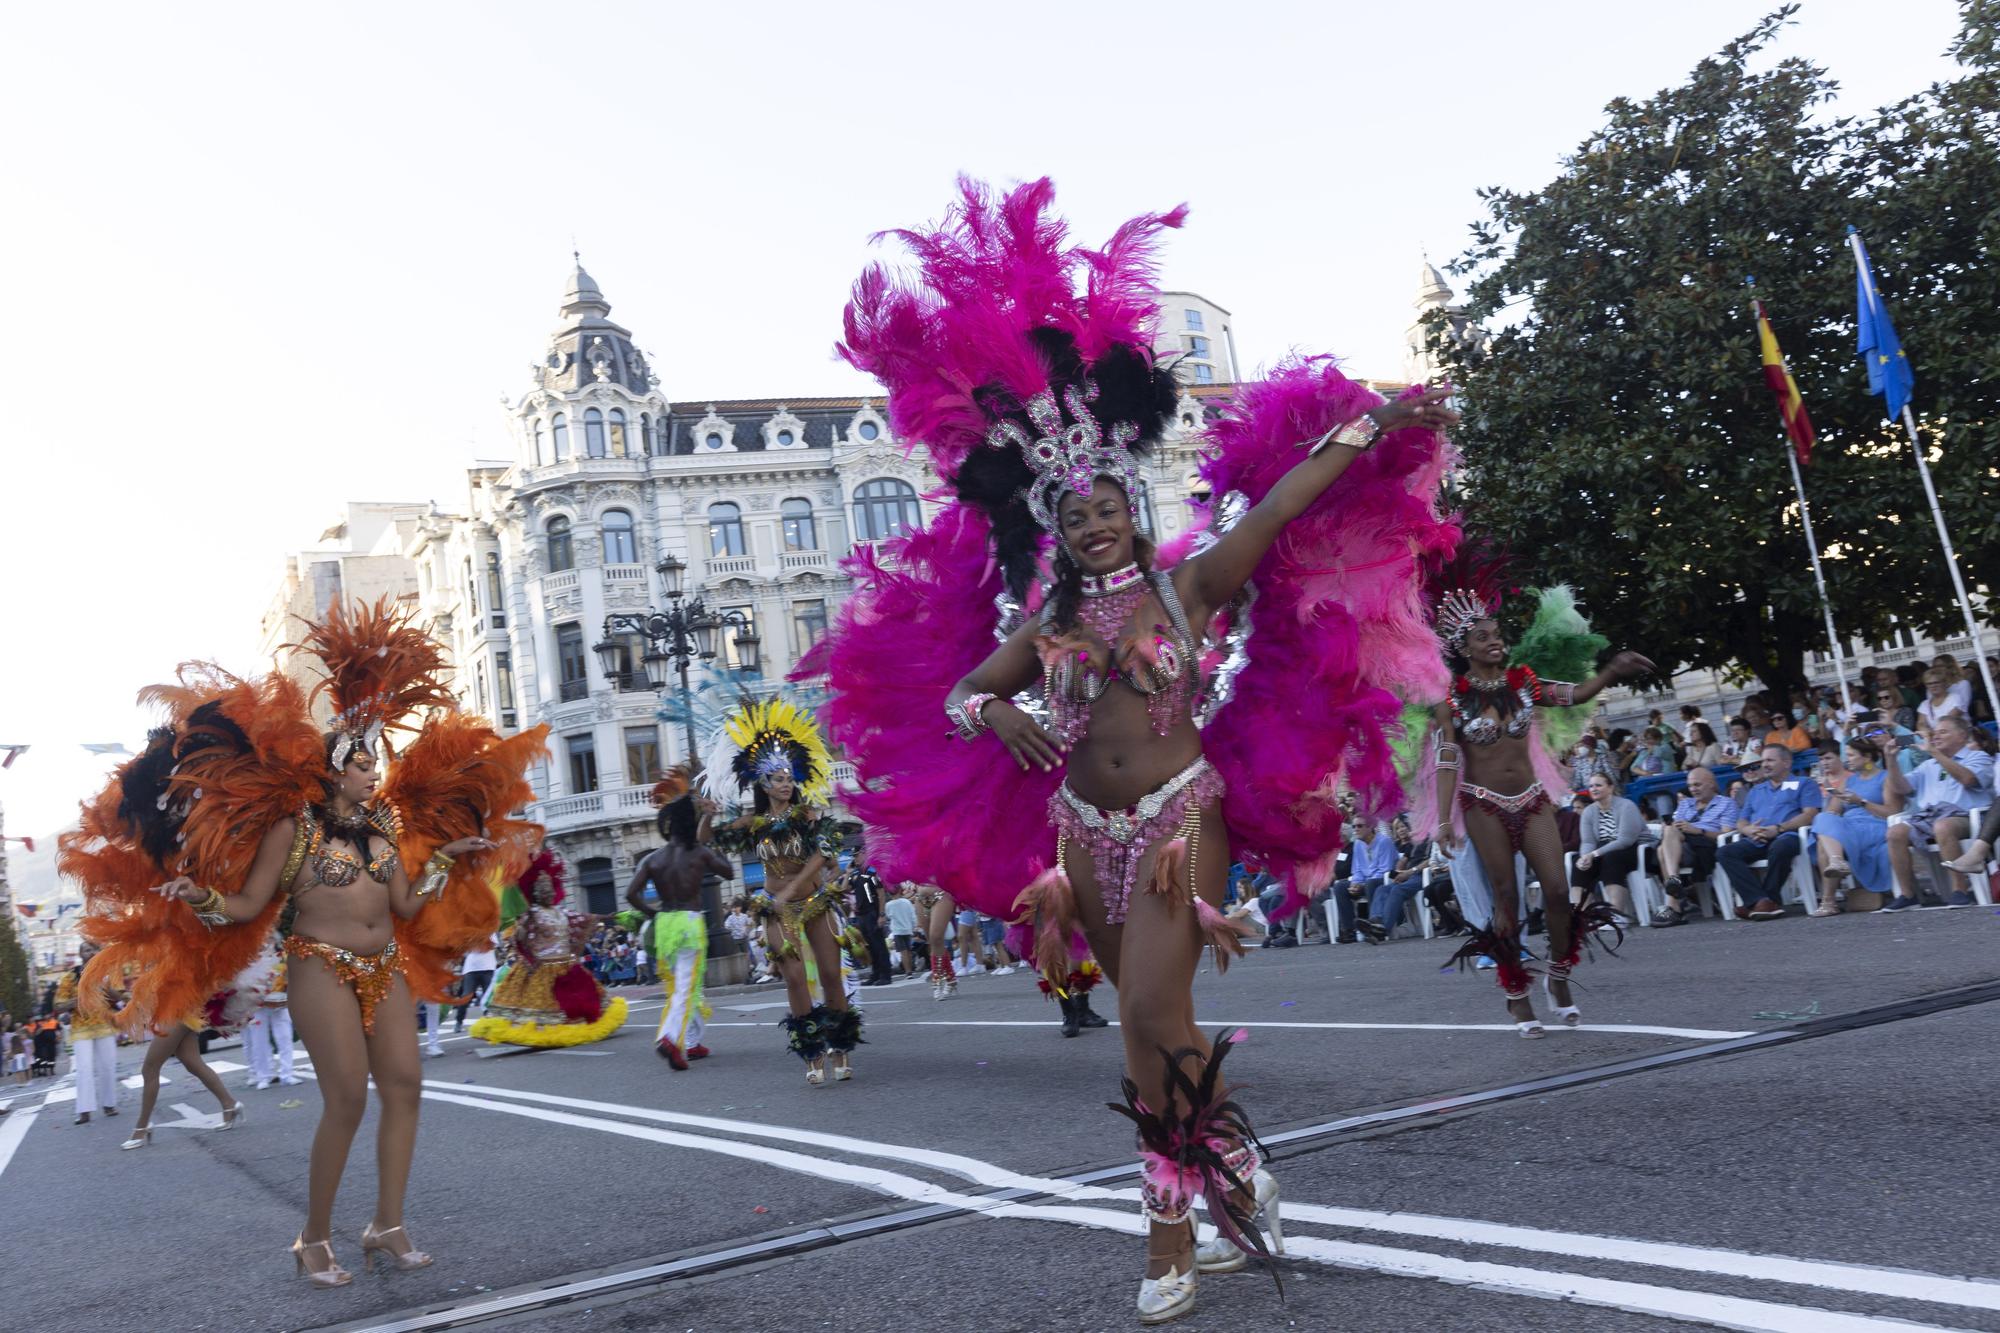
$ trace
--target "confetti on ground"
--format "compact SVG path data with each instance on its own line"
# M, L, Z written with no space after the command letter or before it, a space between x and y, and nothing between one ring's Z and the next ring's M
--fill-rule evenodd
M1822 1011L1821 1003L1815 999L1805 1010L1797 1012L1773 1011L1760 1012L1754 1015L1755 1019L1786 1022L1804 1020L1819 1016Z

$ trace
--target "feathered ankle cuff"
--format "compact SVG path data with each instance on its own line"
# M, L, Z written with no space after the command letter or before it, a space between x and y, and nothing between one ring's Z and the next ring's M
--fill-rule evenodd
M1450 970L1455 964L1461 971L1475 967L1480 958L1490 958L1494 961L1497 981L1504 994L1511 998L1519 998L1527 994L1531 984L1532 970L1521 961L1522 950L1518 934L1498 936L1488 927L1473 927L1468 924L1469 933L1465 943L1450 957L1440 970Z
M852 1007L842 1010L826 1010L822 1007L825 1018L825 1047L834 1052L849 1052L862 1043L863 1017L860 1010Z
M1206 942L1212 949L1218 974L1225 972L1231 959L1244 953L1243 940L1256 932L1246 923L1231 920L1198 895L1195 902L1198 921Z
M1196 1196L1206 1199L1219 1233L1230 1242L1271 1264L1271 1254L1240 1199L1253 1193L1250 1181L1263 1152L1245 1112L1232 1098L1233 1089L1220 1081L1221 1067L1230 1047L1248 1034L1242 1029L1218 1035L1197 1081L1182 1067L1187 1061L1201 1062L1201 1054L1193 1048L1160 1052L1164 1065L1160 1105L1171 1109L1155 1112L1129 1077L1122 1081L1124 1102L1107 1105L1136 1124L1142 1167L1142 1206L1147 1219L1168 1224L1184 1221Z
M823 1056L828 1048L828 1028L829 1012L824 1005L816 1005L805 1014L788 1016L781 1021L786 1030L790 1049L803 1060L810 1062Z

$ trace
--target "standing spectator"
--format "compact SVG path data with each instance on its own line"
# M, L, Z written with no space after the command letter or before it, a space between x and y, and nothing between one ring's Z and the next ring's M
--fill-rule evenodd
M467 1009L478 1002L484 1015L483 998L497 971L499 936L493 935L484 946L467 953L462 960L458 992L460 1002L455 1011L455 1032L462 1033L465 1026Z
M889 930L900 965L900 970L903 976L914 976L915 966L914 942L917 931L917 914L914 906L899 889L888 901L885 909Z
M31 1080L32 1042L25 1025L9 1016L6 1026L4 1047L6 1075L17 1085L25 1085Z
M1711 726L1706 721L1696 720L1690 728L1685 764L1690 772L1696 768L1712 768L1725 762L1724 747L1718 740Z
M1688 789L1661 835L1660 858L1667 904L1655 917L1655 926L1678 926L1694 915L1695 906L1686 896L1692 879L1713 877L1720 834L1734 829L1741 815L1735 800L1720 794L1713 772L1707 766L1698 766L1688 771ZM1693 875L1684 873L1683 861Z
M1771 729L1772 720L1770 710L1760 696L1754 696L1745 700L1740 713L1749 728L1753 740L1761 750L1763 738Z
M870 951L872 967L870 977L859 984L870 986L887 986L893 982L883 916L884 885L876 871L862 862L858 851L852 867L846 878L848 888L852 895L857 924Z
M103 1009L86 1015L79 1001L84 967L97 951L96 944L86 941L80 948L78 964L63 975L56 991L54 1007L56 1014L69 1016L72 1063L76 1086L77 1124L89 1123L95 1110L107 1117L116 1116L118 1095L116 1030L109 1016L120 997L107 986L101 996Z
M1782 918L1782 887L1801 848L1801 839L1789 835L1810 825L1823 806L1823 798L1812 780L1790 777L1792 753L1784 744L1765 745L1757 781L1743 796L1736 830L1742 837L1719 850L1717 860L1730 887L1752 921ZM1751 863L1764 858L1767 866L1760 876Z
M257 1009L245 1025L242 1039L250 1071L252 1089L266 1090L276 1082L289 1086L301 1083L294 1071L294 1028L289 1010L287 986L288 970L286 959L281 955L276 962L269 989L261 998Z
M1914 878L1913 844L1934 838L1944 862L1954 861L1963 854L1963 841L1971 832L1969 809L1992 803L1994 788L1994 757L1984 748L1985 736L1974 732L1961 714L1945 712L1932 728L1928 745L1918 744L1917 749L1928 756L1907 778L1913 792L1903 813L1891 820L1887 833L1890 860L1897 896L1882 911L1904 911L1919 904ZM1970 906L1974 901L1961 872L1947 868L1949 888L1940 885L1947 906ZM1893 792L1904 778L1892 768L1889 790ZM1891 748L1901 748L1905 742L1892 739Z
M1634 913L1626 878L1637 869L1641 842L1646 834L1646 823L1635 802L1619 796L1609 778L1600 773L1592 778L1589 790L1592 804L1580 817L1580 847L1571 874L1571 886L1584 891L1599 889L1617 913L1629 920ZM1587 896L1579 896L1577 902L1587 901Z
M1608 775L1616 774L1616 767L1613 755L1603 740L1591 735L1585 735L1572 750L1570 764L1570 782L1573 790L1585 790L1592 776L1601 773Z
M1749 722L1740 716L1730 718L1727 727L1729 737L1723 744L1723 754L1726 761L1733 764L1742 764L1754 758L1755 749Z
M986 969L980 961L981 943L979 932L979 914L971 908L966 908L957 913L955 952L959 959L957 970L960 974L972 975L984 973Z
M982 947L982 959L991 975L1009 975L1015 970L1016 962L1004 943L1006 923L995 918L981 914L979 918L979 928Z
M1699 708L1691 704L1684 704L1679 708L1680 726L1680 734L1684 747L1690 750L1695 749L1697 738L1696 731L1698 727L1708 727ZM1709 728L1709 740L1714 741L1713 729Z

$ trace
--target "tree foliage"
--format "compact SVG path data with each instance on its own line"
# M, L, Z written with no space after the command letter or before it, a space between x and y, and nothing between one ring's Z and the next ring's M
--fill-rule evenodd
M17 934L18 927L12 922L0 921L0 1009L12 1014L18 1022L33 1014L33 989L29 961Z
M1472 275L1466 312L1492 334L1482 347L1433 338L1463 391L1466 515L1514 551L1531 581L1574 583L1600 630L1667 663L1749 671L1771 686L1803 681L1804 654L1825 642L1776 407L1763 380L1746 276L1754 276L1820 436L1806 480L1837 621L1848 637L1882 638L1892 619L1942 633L1962 632L1909 447L1867 391L1854 348L1854 275L1844 227L1862 227L1917 376L1916 411L1947 446L1929 457L1967 569L1986 570L2000 552L1993 461L1999 454L2000 277L1984 262L2000 229L1993 25L2000 0L1970 0L1957 55L1964 75L1868 117L1829 115L1836 84L1804 58L1764 59L1793 11L1783 7L1697 67L1682 86L1606 107L1606 120L1538 191L1482 190L1485 213L1455 271Z

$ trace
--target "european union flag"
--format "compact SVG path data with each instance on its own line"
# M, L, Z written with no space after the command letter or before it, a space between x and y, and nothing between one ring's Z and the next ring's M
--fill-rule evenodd
M1912 395L1914 375L1875 282L1869 258L1860 234L1850 226L1849 235L1857 261L1857 305L1858 353L1866 371L1870 392L1885 395L1888 415L1892 419L1899 418Z

